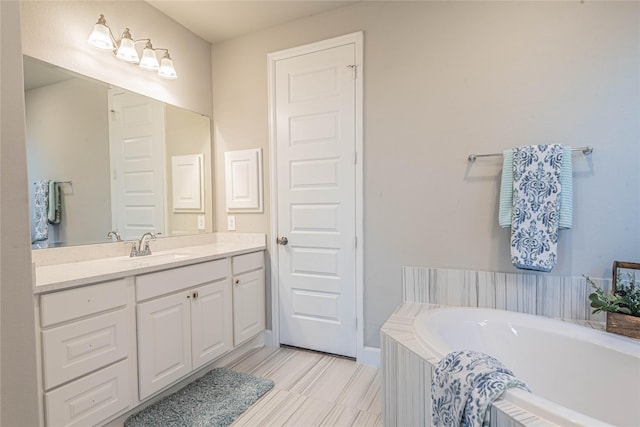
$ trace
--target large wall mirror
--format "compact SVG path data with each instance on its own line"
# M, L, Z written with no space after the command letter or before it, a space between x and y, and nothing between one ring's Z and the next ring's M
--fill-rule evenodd
M210 118L138 95L25 56L24 60L28 171L32 245L33 249L108 242L109 231L117 231L123 240L137 239L146 231L170 236L212 232L213 222Z

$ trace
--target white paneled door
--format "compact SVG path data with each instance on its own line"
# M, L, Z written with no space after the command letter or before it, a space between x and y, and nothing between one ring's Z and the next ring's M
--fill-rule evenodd
M275 133L277 156L277 194L279 329L280 343L353 357L356 353L356 139L356 43L347 44L276 60L274 77Z
M138 238L146 232L164 232L165 159L164 154L164 108L161 103L142 96L117 89L109 89L109 131L111 176L112 224L114 230L118 231L125 240Z

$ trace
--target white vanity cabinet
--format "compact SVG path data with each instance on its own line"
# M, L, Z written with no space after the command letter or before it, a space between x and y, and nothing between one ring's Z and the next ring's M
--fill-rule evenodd
M93 425L131 406L129 344L130 337L129 312L125 279L122 279L39 296L39 309L41 348L43 358L42 372L46 426Z
M188 256L159 258L156 252L153 256L130 259L126 257L103 258L60 264L36 265L36 283L34 298L41 372L39 384L41 418L45 427L102 425L121 422L147 400L169 392L170 387L182 381L186 382L215 365L224 356L232 357L233 352L241 354L250 346L261 345L265 322L264 238L246 242L231 241L191 246L183 250Z
M234 345L238 345L253 337L265 329L265 283L264 260L264 251L259 251L232 257L233 285L233 317Z
M139 374L139 398L142 400L180 379L194 370L226 352L232 348L232 301L229 258L217 260L143 275L136 277L137 322Z

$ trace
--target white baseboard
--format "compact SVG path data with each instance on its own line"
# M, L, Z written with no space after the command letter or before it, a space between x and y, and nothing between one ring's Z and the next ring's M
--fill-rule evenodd
M274 347L278 347L280 343L274 343L273 333L272 330L265 330L264 333L264 345L267 346Z
M373 347L365 347L364 348L362 360L358 360L359 363L374 366L380 368L380 349Z

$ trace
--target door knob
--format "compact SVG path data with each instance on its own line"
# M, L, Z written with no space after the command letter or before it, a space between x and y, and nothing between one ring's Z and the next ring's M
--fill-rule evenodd
M280 245L287 245L288 241L287 237L282 236L284 237L279 237L276 239L276 243Z

